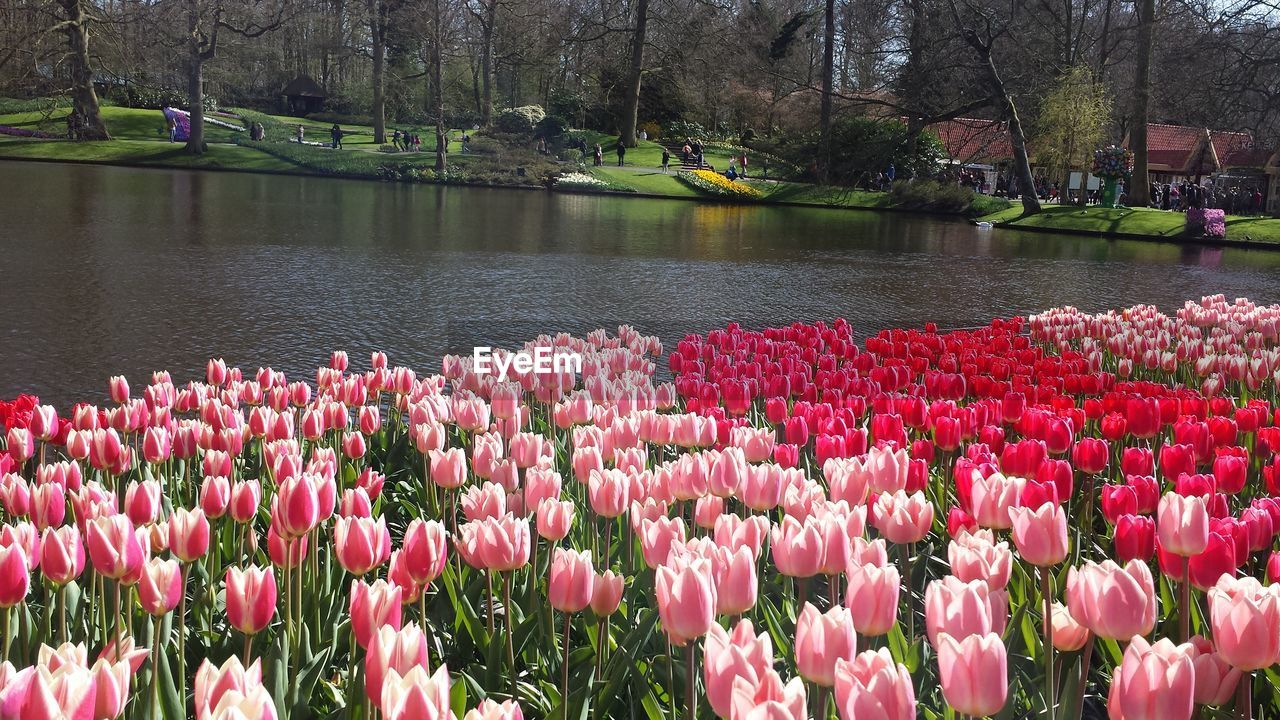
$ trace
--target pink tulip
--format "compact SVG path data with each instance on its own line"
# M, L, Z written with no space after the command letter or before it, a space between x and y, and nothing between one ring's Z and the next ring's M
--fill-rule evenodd
M1074 619L1100 638L1125 641L1136 635L1148 635L1154 628L1156 617L1156 597L1153 579L1149 567L1141 561L1132 560L1122 567L1110 560L1101 563L1087 562L1068 571L1066 594L1068 607Z
M1121 665L1113 671L1112 685L1108 704L1112 717L1121 717L1125 720L1188 720L1193 716L1195 680L1192 658L1196 651L1191 644L1176 645L1165 637L1152 645L1143 636L1134 636L1125 650Z
M0 609L7 613L9 608L13 607L23 602L30 589L30 569L25 549L15 545L0 545Z
M461 487L465 483L467 474L467 459L463 450L459 448L453 448L446 451L432 450L428 453L430 461L430 473L431 479L437 486L448 489Z
M235 522L242 524L248 524L255 518L261 502L262 493L260 481L256 479L237 482L232 489L229 503L230 515Z
M562 490L562 479L559 473L552 470L533 467L527 470L523 489L525 506L535 511L546 501L559 500Z
M87 542L89 555L95 570L101 575L112 579L119 580L138 572L144 560L144 549L129 518L124 515L113 515L95 518L87 523Z
M474 528L464 558L477 563L479 567L500 572L511 571L526 565L529 561L531 542L529 523L525 520L517 519L513 514L509 513L499 518L487 518L464 526Z
M939 677L944 697L950 706L961 714L983 717L996 714L1005 706L1008 688L1006 648L996 633L971 635L959 640L944 632L937 638Z
M308 538L304 536L299 538L287 540L280 535L273 523L268 529L267 541L268 555L273 565L282 568L296 568L306 557L308 550Z
M374 520L369 517L339 517L334 526L334 544L338 559L343 568L354 575L361 576L382 565L389 559L391 550L391 539L383 517Z
M567 613L580 612L590 604L595 577L591 556L587 550L579 552L557 547L553 553L550 571L547 595L549 604L555 609Z
M811 577L817 574L824 554L820 524L811 518L803 523L790 516L786 516L781 523L775 526L772 531L771 549L775 566L782 575L799 578Z
M1065 559L1068 551L1067 525L1065 511L1059 506L1053 503L1044 503L1034 511L1025 507L1013 507L1009 509L1013 539L1019 553L1028 563L1040 567L1046 567L1058 564Z
M162 616L173 610L177 605L184 590L182 582L183 578L178 562L171 559L152 558L145 565L137 589L140 603L144 611L154 616Z
M963 532L948 544L948 556L952 574L966 582L978 579L984 579L992 589L1003 589L1007 584L1012 571L1012 555L1007 542L995 543L987 532L974 533Z
M376 580L371 584L356 579L351 586L349 612L352 630L360 647L367 649L374 635L385 626L389 626L398 631L402 624L401 591L399 587L382 580Z
M98 659L107 661L109 663L126 663L129 667L131 673L137 673L150 654L150 650L137 648L133 638L121 632L118 636L109 641L103 648L99 654Z
M273 499L272 515L283 535L289 538L302 537L316 527L320 519L320 500L316 485L304 475L299 474L283 481L278 488L278 495Z
M468 521L476 521L491 517L500 517L507 512L505 490L501 485L486 481L480 486L472 486L462 495L461 502L464 515Z
M211 720L224 717L238 717L229 713L234 708L241 712L240 717L275 720L276 714L270 695L262 685L260 661L256 660L246 669L237 655L232 655L220 666L215 666L206 658L196 673L194 687L194 703L196 720Z
M572 501L545 500L538 506L536 514L536 523L539 536L549 541L556 542L567 536L571 528L576 507Z
M1233 698L1243 673L1229 664L1215 651L1212 643L1201 636L1193 636L1189 641L1193 648L1192 658L1195 680L1194 702L1198 705L1224 706Z
M613 574L612 570L607 570L603 573L599 573L594 577L590 605L593 612L597 617L606 617L616 613L620 605L625 585L625 577Z
M745 619L737 622L731 635L718 625L713 624L705 638L703 671L708 701L717 717L729 717L731 710L734 683L740 677L754 687L772 667L774 662L772 646L768 633L763 632L756 636L751 621Z
M735 678L731 698L729 720L807 720L809 716L807 709L807 697L802 679L797 677L784 684L776 671L768 668L758 683L754 684L742 677Z
M66 508L66 500L65 491L62 485L55 483L48 483L35 486L30 493L30 517L37 530L42 532L46 529L59 527L64 523Z
M401 628L398 624L380 626L370 637L365 660L365 695L376 704L382 699L386 681L392 673L402 677L415 668L427 669L429 661L429 647L425 634L417 624L411 623Z
M824 614L811 604L807 602L797 620L794 651L797 669L800 675L811 682L826 687L833 687L835 683L835 667L838 659L850 660L854 655L856 646L855 631L851 614L847 608L840 606L833 607Z
M734 514L725 514L718 517L714 530L714 539L716 544L733 550L743 547L750 549L753 558L759 559L765 537L769 533L770 521L766 516L754 515L746 519Z
M1227 663L1247 673L1268 667L1280 660L1280 586L1264 586L1254 577L1235 578L1224 574L1208 592L1209 612L1217 652Z
M485 699L475 708L470 711L464 716L464 720L524 720L523 712L518 704L512 700L508 700L498 703L489 699Z
M134 672L127 661L112 662L105 659L98 659L90 669L94 679L95 689L95 704L93 716L94 720L113 720L121 716L128 701L131 679Z
M385 720L457 720L450 708L450 681L447 666L442 665L431 675L425 667L415 666L403 676L393 670L388 672L382 688L382 693L379 703Z
M169 459L172 453L172 442L168 431L161 427L148 427L144 434L142 449L144 459L149 463L156 464L161 463Z
M887 634L896 622L897 611L900 589L900 577L896 566L880 567L868 564L852 564L848 570L848 584L843 605L850 610L855 630L861 635L872 637Z
M1090 638L1090 633L1089 629L1075 620L1066 606L1059 603L1053 603L1050 616L1054 648L1061 652L1073 652L1081 649Z
M655 589L660 618L671 645L682 646L706 633L714 622L715 604L715 590L710 562L703 558L673 566L662 565L657 568Z
M81 575L85 564L85 549L78 530L73 524L61 527L45 529L41 539L41 556L40 567L46 578L56 585L60 586L65 585Z
M246 569L231 567L227 569L225 577L225 595L227 619L230 625L246 635L254 635L265 629L275 614L277 603L277 588L274 574L271 570L251 566Z
M1024 485L1026 481L1018 477L1007 477L997 471L985 478L975 469L973 475L971 493L972 514L979 526L998 530L1012 527L1009 509L1019 505Z
M192 563L202 558L208 552L210 541L210 527L202 509L189 510L178 507L168 519L168 545L172 554L184 563Z
M744 546L734 551L717 546L713 559L713 573L715 582L717 606L716 610L718 615L742 615L755 606L758 593L758 580L755 559L749 548Z
M429 584L441 574L447 561L447 541L448 535L443 524L437 521L416 519L411 522L406 531L402 547L405 558L405 567L416 583L423 585Z
M42 663L17 673L0 692L0 710L8 717L38 720L46 718L55 719L89 720L94 717L97 699L96 680L94 675L84 664L66 663L52 670Z
M842 659L836 662L835 691L836 706L841 720L859 720L863 718L875 718L881 720L913 720L916 716L916 699L910 676L905 666L894 662L888 650L882 648L877 651L866 651L849 660Z
M655 569L666 562L672 546L685 542L685 531L683 519L660 517L653 520L646 519L641 520L637 533L640 539L642 554L646 564L650 569Z
M0 500L3 504L5 511L10 515L16 517L24 517L30 512L31 494L30 486L23 477L14 473L0 474Z
M618 470L605 470L591 473L588 483L590 503L593 511L599 516L607 518L615 518L621 516L627 507L628 499L628 483L626 474Z
M1161 498L1157 514L1157 532L1160 546L1167 552L1184 557L1191 557L1204 551L1208 545L1209 527L1209 517L1204 498L1196 496L1188 497L1170 491Z
M873 513L873 523L886 539L896 544L908 544L921 541L926 537L932 525L934 514L933 506L921 491L908 496L903 490L892 494L882 494L877 497Z
M939 635L946 634L959 639L964 639L972 635L983 635L1002 632L1007 621L1007 600L1001 596L1002 591L992 591L981 579L965 583L954 577L948 576L930 583L925 592L925 608L926 630L931 643L937 648Z
M151 480L146 480L139 484L135 481L131 481L128 486L125 498L125 512L134 524L140 526L149 524L155 521L159 510L161 490L158 482Z

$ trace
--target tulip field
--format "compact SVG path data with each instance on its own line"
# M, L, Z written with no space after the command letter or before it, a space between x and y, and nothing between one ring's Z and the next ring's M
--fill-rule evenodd
M1091 315L1067 306L966 330L892 329L860 338L845 320L753 330L733 324L667 346L631 328L534 338L520 352L548 347L582 357L582 371L477 373L470 357L449 356L434 374L339 352L307 379L210 360L204 378L110 378L101 397L58 409L27 395L0 404L0 720L152 718L620 719L869 720L1008 718L1175 720L1280 715L1280 404L1280 308L1212 295L1165 314L1149 305Z

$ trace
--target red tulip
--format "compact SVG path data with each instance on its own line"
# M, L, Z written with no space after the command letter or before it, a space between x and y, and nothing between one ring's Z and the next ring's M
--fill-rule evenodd
M1117 560L1124 562L1134 559L1149 561L1155 552L1155 542L1156 530L1155 521L1148 517L1137 515L1121 515L1116 521L1113 539Z

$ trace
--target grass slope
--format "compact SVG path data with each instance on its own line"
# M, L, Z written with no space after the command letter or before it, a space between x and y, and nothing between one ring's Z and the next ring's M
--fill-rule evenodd
M980 220L1015 228L1057 230L1074 232L1142 235L1163 238L1176 239L1184 230L1185 216L1181 213L1139 208L1113 208L1091 207L1087 208L1048 206L1039 214L1024 217L1020 206L1016 205L1006 210L984 216ZM1227 240L1280 243L1280 219L1233 216L1227 216Z
M267 172L295 172L299 169L295 164L249 148L225 144L211 144L207 153L201 156L186 155L182 145L141 140L115 140L108 142L76 143L65 141L34 141L0 136L0 158L81 162L175 168L228 169Z
M146 140L167 142L166 124L163 114L157 110L138 109L117 107L102 107L102 115L112 138L124 140ZM58 108L48 115L38 112L29 112L0 115L0 125L37 130L60 136L66 133L66 117L70 112L70 108ZM206 142L230 142L237 132L210 124L206 124ZM224 118L217 118L227 122L234 122Z

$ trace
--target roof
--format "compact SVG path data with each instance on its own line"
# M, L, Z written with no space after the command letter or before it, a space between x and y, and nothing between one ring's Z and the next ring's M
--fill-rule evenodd
M1252 136L1246 132L1211 130L1200 127L1150 123L1148 127L1148 165L1150 169L1181 173L1198 174L1229 168L1263 168L1273 151L1256 146Z
M929 128L938 135L948 156L955 161L964 163L1007 160L1013 157L1012 145L1007 123L1001 121L965 118L959 118L936 123Z
M306 75L299 75L286 85L281 94L287 96L323 98L327 97L327 95L322 87L312 78Z

